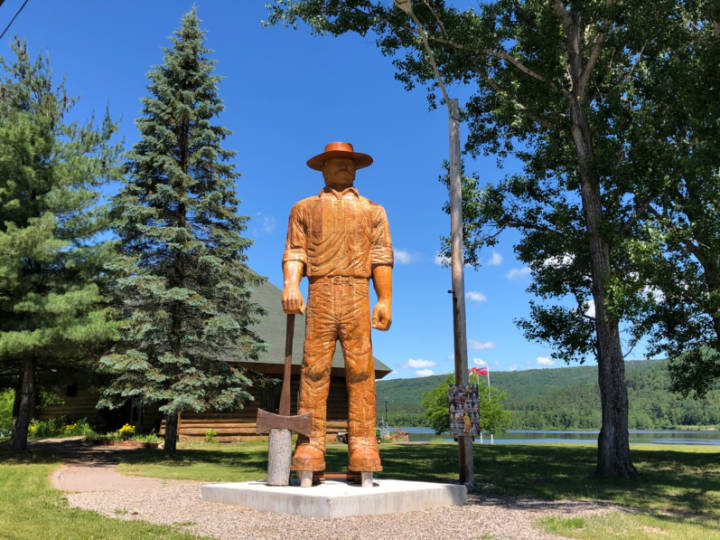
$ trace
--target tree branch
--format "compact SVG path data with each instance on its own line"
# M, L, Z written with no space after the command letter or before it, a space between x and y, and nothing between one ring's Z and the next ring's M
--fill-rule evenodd
M610 24L607 19L603 21L603 28L597 36L587 63L584 68L580 78L579 89L579 95L583 97L588 85L592 70L593 70L599 56L602 44L604 41L608 33ZM613 2L609 1L606 3L609 4Z
M517 108L523 112L529 118L549 130L557 130L556 126L551 122L538 116L530 110L521 102L515 98L507 96L515 106ZM488 74L486 69L479 69L471 66L470 70L484 78L490 87L498 93L505 94L505 92L489 74Z

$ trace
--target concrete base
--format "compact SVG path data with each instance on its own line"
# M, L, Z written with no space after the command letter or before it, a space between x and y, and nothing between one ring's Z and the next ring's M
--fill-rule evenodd
M383 514L422 510L441 506L464 505L467 497L466 487L462 485L430 483L383 479L374 479L373 488L365 488L342 481L330 480L311 488L302 488L296 485L283 487L270 486L263 482L252 482L211 484L202 486L202 496L204 500L238 505L275 512L323 518L334 518L361 515Z

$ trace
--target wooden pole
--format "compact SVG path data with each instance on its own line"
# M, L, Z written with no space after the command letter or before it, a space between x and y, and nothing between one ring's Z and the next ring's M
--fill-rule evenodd
M464 261L462 215L461 171L460 162L459 108L457 99L449 99L449 104L450 182L451 239L451 260L452 282L455 378L456 384L464 386L468 384L468 368L466 326L464 280ZM472 444L472 438L467 436L458 436L459 464L459 480L461 484L472 485L474 476L473 469Z

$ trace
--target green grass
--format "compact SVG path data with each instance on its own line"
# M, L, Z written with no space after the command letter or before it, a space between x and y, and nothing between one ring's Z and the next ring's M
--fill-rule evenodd
M0 464L0 538L10 540L26 540L41 539L45 540L128 539L191 539L196 537L182 532L176 527L155 525L139 521L129 521L107 518L93 512L68 507L67 503L61 492L52 488L47 476L61 464L57 462L48 462L44 463L12 461L3 459Z
M720 447L695 445L633 445L632 457L639 474L637 478L629 481L598 478L593 474L597 450L592 445L567 445L474 445L474 460L476 479L480 485L479 492L513 495L523 495L549 499L571 498L601 500L656 512L683 513L720 520ZM168 459L159 451L146 449L122 454L119 471L128 474L207 481L229 481L260 480L265 477L267 463L265 442L254 442L235 445L196 443L192 445L181 443L175 459ZM457 479L458 462L456 446L450 442L429 444L382 444L380 448L384 471L376 476L410 480L445 482ZM327 470L342 471L346 468L346 445L328 444Z
M638 509L638 513L614 512L606 515L549 519L536 525L551 532L568 537L599 539L683 538L708 540L720 537L720 448L715 446L633 445L632 457L640 475L631 481L600 479L593 474L597 450L593 445L474 445L475 474L480 493L530 496L547 499L587 499L610 502ZM119 471L126 473L170 478L215 481L263 480L266 473L266 443L259 442L234 445L210 444L180 444L175 459L166 459L160 451L142 450L124 455ZM381 444L381 454L384 470L376 476L412 480L448 482L457 478L458 463L456 445L449 443L428 444ZM343 471L346 464L346 445L328 444L327 470Z
M611 502L633 508L634 512L617 512L594 516L547 518L537 526L566 537L634 539L655 538L720 539L720 446L636 445L632 446L632 456L639 473L637 478L629 481L600 479L593 474L597 450L593 445L563 445L474 445L474 464L479 493L529 496L547 499L585 499ZM160 450L141 449L119 453L119 472L172 479L185 479L211 482L257 480L265 479L267 462L265 442L249 442L238 444L204 443L179 443L176 457L168 459ZM457 479L457 447L451 443L427 444L381 444L384 471L376 476L412 480L445 482ZM123 527L129 523L64 508L60 496L47 487L46 477L55 465L53 456L45 456L47 464L29 466L42 468L42 472L32 474L42 480L44 499L53 500L53 515L75 512ZM9 530L7 524L19 519L34 523L28 516L37 516L43 513L33 500L35 490L27 487L12 517L6 517L8 510L0 506L0 531ZM328 471L344 471L347 463L347 446L342 444L329 444L327 458ZM42 523L28 534L16 536L33 538L33 532L46 530ZM119 531L116 537L143 537L141 531L135 535ZM159 528L170 538L179 533L168 528ZM6 482L3 468L0 472L0 481ZM93 536L77 533L77 539ZM18 488L9 487L8 492L15 493ZM20 477L13 481L22 484ZM90 518L76 518L89 522ZM69 537L58 533L55 537ZM152 537L163 537L153 532Z
M695 518L661 515L653 515L623 512L613 512L607 514L568 518L556 517L548 517L543 519L540 524L545 531L566 537L599 540L656 540L662 538L677 540L708 540L720 538L720 522L716 520L703 520Z

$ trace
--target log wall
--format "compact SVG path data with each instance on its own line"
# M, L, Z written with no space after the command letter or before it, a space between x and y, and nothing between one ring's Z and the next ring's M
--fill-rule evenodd
M206 430L214 429L216 440L229 441L263 438L265 437L256 433L256 422L257 410L261 401L260 389L254 388L250 391L256 400L246 404L244 409L234 412L212 412L196 413L186 412L181 415L180 424L178 430L180 440L195 440L204 439ZM332 376L327 406L327 434L333 435L340 431L347 431L347 420L348 413L347 400L348 396L344 377ZM291 414L296 414L299 383L299 377L293 375L291 386ZM161 428L161 434L164 434L164 421Z

